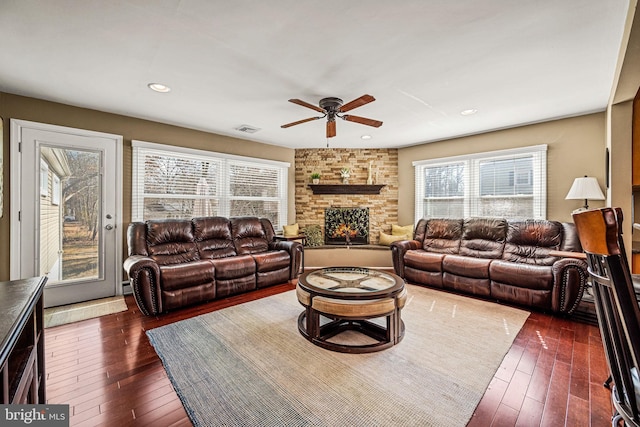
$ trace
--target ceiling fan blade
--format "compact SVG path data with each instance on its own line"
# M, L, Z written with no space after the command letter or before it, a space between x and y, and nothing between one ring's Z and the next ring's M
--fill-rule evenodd
M374 127L380 127L383 123L383 122L376 120L371 119L357 116L349 115L345 115L341 117L345 120L354 122Z
M321 113L326 113L323 109L319 107L299 99L289 99L288 101L298 105L306 107L312 109Z
M360 97L349 102L341 106L339 109L340 112L345 112L361 106L376 100L373 96L366 94Z
M286 124L281 126L281 128L286 128L300 124L315 120L321 119L323 117L312 117L310 118L309 118L301 120Z
M326 133L326 137L328 138L335 137L336 135L336 124L335 120L329 120L328 122L327 120Z

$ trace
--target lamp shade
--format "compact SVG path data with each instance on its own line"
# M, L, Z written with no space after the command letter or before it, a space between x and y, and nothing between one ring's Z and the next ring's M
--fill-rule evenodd
M604 200L605 196L601 190L596 178L584 176L575 179L565 199L579 199Z

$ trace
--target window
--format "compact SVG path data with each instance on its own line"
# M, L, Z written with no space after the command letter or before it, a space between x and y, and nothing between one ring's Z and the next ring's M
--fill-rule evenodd
M60 178L56 175L54 173L52 183L52 205L60 205L61 193Z
M416 190L416 218L430 217L451 218L476 217L496 217L544 219L546 215L546 145L530 147L414 162Z
M132 220L137 221L166 218L188 218L206 216L252 216L269 218L276 230L280 230L282 225L287 223L287 189L288 163L196 150L137 141L133 141Z
M49 169L47 163L43 160L41 158L40 163L40 195L45 197L48 196L48 177Z

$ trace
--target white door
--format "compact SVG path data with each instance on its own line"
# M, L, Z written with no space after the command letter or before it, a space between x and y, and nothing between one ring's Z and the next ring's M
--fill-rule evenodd
M122 136L16 120L11 120L11 279L46 275L48 279L44 293L44 306L49 307L112 296L121 293L122 264L120 220L121 216L121 162Z

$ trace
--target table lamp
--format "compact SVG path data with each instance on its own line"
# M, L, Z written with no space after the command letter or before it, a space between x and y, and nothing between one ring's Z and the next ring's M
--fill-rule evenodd
M588 210L588 199L597 200L605 200L605 197L600 188L596 178L585 176L583 177L579 177L575 179L568 193L565 198L566 200L575 199L584 199L584 206L578 210Z

